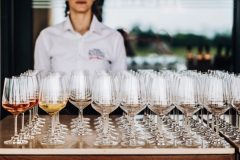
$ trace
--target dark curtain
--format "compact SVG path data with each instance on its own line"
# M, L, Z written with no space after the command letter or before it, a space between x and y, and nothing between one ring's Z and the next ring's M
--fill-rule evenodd
M240 73L240 0L234 0L234 11L233 24L234 22L233 27L233 32L232 36L233 40L233 60L234 72L236 73Z
M32 0L26 0L22 1L18 0L1 0L1 58L1 88L3 85L4 77L9 77L13 75L17 75L29 69L33 69L33 63L32 40ZM1 108L1 119L7 114L6 111ZM1 96L2 94L2 88L1 90Z

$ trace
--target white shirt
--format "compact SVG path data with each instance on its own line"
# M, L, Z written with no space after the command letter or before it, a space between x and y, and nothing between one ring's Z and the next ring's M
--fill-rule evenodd
M74 70L87 70L92 73L98 70L103 70L118 71L127 69L126 57L126 53L124 45L123 39L120 33L106 26L99 22L95 16L93 16L89 31L82 35L77 32L75 32L72 25L69 16L65 21L61 23L47 28L42 31L37 39L35 47L34 66L35 69L40 70L58 72L63 72L68 74Z

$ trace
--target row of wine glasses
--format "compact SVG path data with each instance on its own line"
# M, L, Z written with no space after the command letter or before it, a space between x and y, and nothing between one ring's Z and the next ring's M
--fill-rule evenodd
M200 145L196 138L195 133L200 132L203 128L203 120L207 121L207 127L212 127L211 132L206 132L205 138L208 139L210 144L221 145L221 138L218 133L221 121L220 116L223 114L232 106L238 111L240 102L239 94L240 80L239 76L217 71L211 71L207 73L201 73L193 71L176 72L168 71L154 72L156 71L124 71L116 73L110 73L106 71L102 71L96 72L92 81L87 71L73 71L70 77L66 77L60 73L50 73L40 79L40 85L38 85L37 77L29 73L25 73L18 77L6 78L5 81L2 101L3 107L14 115L15 119L15 133L11 140L4 143L7 144L23 144L27 143L27 139L33 139L35 134L40 133L39 127L43 125L43 120L38 117L36 106L33 110L33 117L30 109L39 104L39 107L49 114L51 118L51 124L47 133L42 140L42 144L64 144L64 135L68 134L65 126L59 123L59 112L65 107L68 100L79 109L79 116L71 121L71 134L74 136L87 136L92 134L92 129L90 125L90 119L83 116L83 111L89 104L102 115L95 120L97 135L95 146L112 146L120 144L124 147L136 147L146 145L146 138L159 147L167 147L172 146L174 142L170 142L168 133L170 125L170 130L176 130L173 134L180 144L186 146L192 146L196 147ZM18 114L26 112L26 110L30 110L30 117L27 132L24 131L25 136L18 136L16 124ZM147 116L143 123L145 127L141 127L140 121L136 119L136 115L147 107L155 114L157 114L157 121L153 120L152 116ZM119 107L124 111L124 115L117 120L121 128L115 128L109 114ZM167 116L175 108L179 109L176 112L177 118L171 121ZM210 122L209 116L203 115L204 108L214 116ZM178 111L181 111L184 116L183 121L179 121L179 116ZM120 140L116 129L121 130L121 138ZM196 113L197 121L192 119ZM25 129L23 124L21 133Z
M114 111L117 107L116 102L116 89L114 83L113 78L110 74L103 72L101 72L97 74L96 73L93 84L92 97L92 106L95 110L101 114L102 118L102 130L99 130L97 135L97 139L96 140L95 145L100 146L108 146L115 145L117 144L116 137L114 137L111 133L111 129L109 123L109 114Z
M38 93L38 86L37 71L32 71L30 70L18 76L14 76L10 78L5 78L2 99L2 104L4 109L5 109L12 114L13 114L14 118L14 135L11 139L4 142L4 144L27 144L29 140L33 139L35 135L40 134L41 132L41 128L44 123L44 119L39 118L38 113L37 115ZM17 118L19 114L22 114L22 126L19 134L18 135L17 126ZM27 125L25 127L24 112L28 110L29 112L29 120ZM34 111L32 115L32 110Z
M27 96L30 102L29 110L29 118L28 123L25 128L24 123L24 111L22 114L22 129L20 130L22 135L23 135L22 138L25 139L29 140L34 139L35 136L41 134L41 127L42 129L44 122L45 124L45 119L40 118L38 115L38 95L39 91L38 90L39 86L38 81L38 76L37 78L38 71L28 70L20 75L21 77L25 77L25 78L27 82Z
M129 138L127 141L123 140L127 146L136 146L143 145L143 143L137 142L134 134L134 116L146 107L150 108L154 113L159 115L158 129L159 133L157 139L157 145L167 145L168 138L164 136L164 132L162 129L162 118L166 115L175 107L183 113L184 117L184 131L177 137L182 140L182 145L189 145L189 141L191 146L196 146L201 145L196 141L194 141L193 133L191 133L190 121L195 113L204 108L213 115L214 118L211 124L213 131L215 130L214 135L212 132L210 144L221 145L221 139L218 134L219 120L220 116L229 109L230 97L228 87L229 83L224 83L223 81L230 77L224 77L217 72L212 72L205 74L190 71L186 71L181 73L169 72L162 72L144 72L140 73L128 72L129 73L124 72L120 77L120 91L118 97L120 106L128 115L131 128L129 130L131 134L123 137ZM144 83L140 83L143 78Z
M59 73L51 73L42 79L40 88L39 99L39 107L49 114L51 118L51 124L50 129L48 133L43 139L41 143L44 144L63 144L65 143L64 138L63 134L62 136L61 124L59 124L59 119L58 115L60 111L64 108L68 100L67 83L64 77Z
M72 128L71 133L74 135L90 135L92 131L90 128L89 121L89 119L83 117L83 109L87 107L91 102L91 97L92 95L90 87L90 82L88 73L85 71L73 71L70 78L69 89L69 100L73 105L79 109L79 113L77 118L72 120L71 127Z

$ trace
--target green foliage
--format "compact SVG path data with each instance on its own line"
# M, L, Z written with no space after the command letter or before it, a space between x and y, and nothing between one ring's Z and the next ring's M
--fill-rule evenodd
M182 34L180 33L173 36L172 46L177 47L181 47L181 46L183 47L188 45L195 46L209 44L211 43L209 39L204 36L200 35L190 34Z
M151 28L145 31L144 31L136 25L131 31L130 36L131 34L136 36L136 41L132 43L133 46L138 56L139 55L143 55L143 56L156 51L156 43L160 41L169 44L173 53L176 54L181 57L184 57L186 52L186 46L190 45L194 48L194 52L195 51L197 47L202 46L208 45L214 48L220 44L224 46L231 46L231 36L229 33L217 34L212 38L207 37L203 35L199 35L190 33L185 34L181 33L176 34L171 37L167 32L165 33L155 33Z

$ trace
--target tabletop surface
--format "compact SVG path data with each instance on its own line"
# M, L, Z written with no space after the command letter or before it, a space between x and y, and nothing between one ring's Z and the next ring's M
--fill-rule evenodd
M215 154L219 155L226 154L235 154L235 149L231 145L226 142L226 144L224 147L216 148L210 148L206 146L206 141L202 139L200 147L194 148L181 148L177 147L167 148L159 148L154 146L146 145L142 147L136 148L123 148L120 144L116 146L112 147L97 147L94 145L96 134L94 131L92 135L84 136L78 136L66 135L65 145L50 146L46 145L42 145L40 142L44 135L44 130L46 130L49 120L49 116L44 116L47 122L43 128L42 131L43 134L36 136L36 138L32 140L26 145L6 145L2 142L9 139L13 134L13 116L9 116L0 121L0 155L192 155L197 154L201 155L206 154ZM70 115L60 115L60 122L67 125L71 122L71 119L77 117ZM91 120L91 124L93 124L93 119L97 117L92 116L88 116ZM18 121L18 125L20 128L20 122L21 117L19 117ZM93 125L90 126L94 129Z

